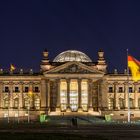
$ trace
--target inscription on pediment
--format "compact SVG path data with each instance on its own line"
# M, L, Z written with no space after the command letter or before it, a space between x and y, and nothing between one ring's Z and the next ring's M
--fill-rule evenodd
M62 69L59 71L57 72L60 73L92 73L92 72L88 70L78 66L79 65L73 64L71 65L66 68Z

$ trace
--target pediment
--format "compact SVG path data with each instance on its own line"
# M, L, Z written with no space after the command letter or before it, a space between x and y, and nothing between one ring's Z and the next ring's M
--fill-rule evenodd
M68 62L64 64L57 67L55 67L55 68L45 72L44 74L104 74L104 73L95 69L91 68L91 67L79 62Z

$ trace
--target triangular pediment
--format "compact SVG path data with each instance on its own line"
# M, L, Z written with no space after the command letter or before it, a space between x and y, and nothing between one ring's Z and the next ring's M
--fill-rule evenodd
M44 74L104 74L104 73L95 69L91 68L91 67L79 62L68 62L64 64L54 68L50 70L45 72Z

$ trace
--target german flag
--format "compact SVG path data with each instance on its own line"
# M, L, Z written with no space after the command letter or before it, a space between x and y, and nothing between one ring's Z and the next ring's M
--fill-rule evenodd
M132 78L135 82L139 80L140 80L140 62L136 59L133 57L129 55L128 56L128 66L132 74Z
M12 63L10 66L10 71L13 72L16 68Z

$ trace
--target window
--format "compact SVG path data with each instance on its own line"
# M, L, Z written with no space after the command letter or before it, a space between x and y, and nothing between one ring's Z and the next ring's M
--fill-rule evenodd
M109 93L113 93L113 87L109 87L108 91Z
M5 86L5 90L3 91L8 92L9 92L9 87L7 86Z
M35 87L34 90L35 92L39 92L39 87Z
M114 99L113 98L109 98L108 105L108 109L111 110L114 108Z
M25 92L28 92L29 91L29 87L25 87Z
M123 98L119 98L119 105L120 109L124 109L124 99Z
M132 87L129 87L129 93L132 93L133 91Z
M30 100L26 99L24 101L24 107L27 108L29 107L29 101Z
M15 87L15 92L19 92L19 87Z
M14 108L18 108L19 106L19 99L17 98L15 99L14 100Z
M119 87L119 93L122 93L123 91L123 87Z
M40 109L40 99L36 98L38 99L35 99L34 106L35 104L35 109Z
M4 99L4 108L8 108L9 106L9 102L8 98L6 99Z

